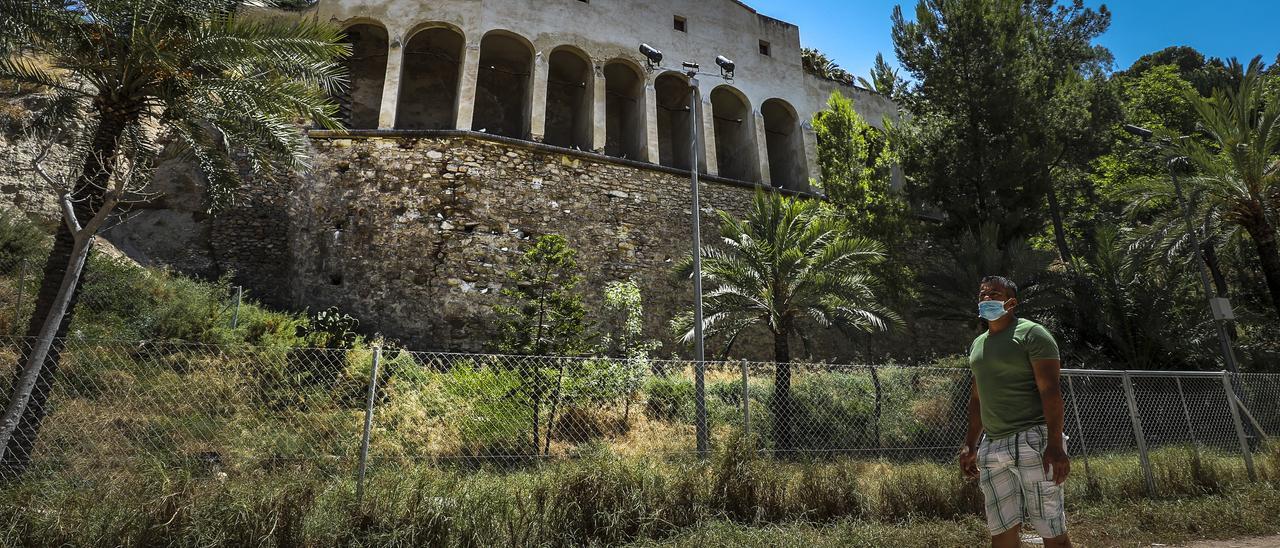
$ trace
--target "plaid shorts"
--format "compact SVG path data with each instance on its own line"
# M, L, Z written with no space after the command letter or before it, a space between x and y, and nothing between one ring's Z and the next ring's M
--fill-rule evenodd
M977 462L980 472L980 484L985 500L985 508L990 534L994 536L1021 525L1025 517L1043 538L1056 538L1066 533L1066 518L1062 486L1054 484L1051 474L1045 474L1041 457L1046 445L1047 431L1046 426L1037 426L1002 439L984 438L977 452Z

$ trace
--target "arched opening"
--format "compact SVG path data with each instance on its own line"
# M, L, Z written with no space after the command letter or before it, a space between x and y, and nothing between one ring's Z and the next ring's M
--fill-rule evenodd
M346 91L334 97L339 107L339 117L349 129L378 129L388 54L388 32L379 25L363 23L350 26L344 31L343 42L351 45L352 55L344 60L349 76L349 85Z
M656 78L655 87L659 148L659 163L664 166L680 169L690 169L692 156L691 128L692 116L690 112L690 87L684 76L674 73L665 73ZM698 169L702 172L706 172L704 147L698 145Z
M544 143L587 151L593 149L593 107L594 85L592 65L584 55L568 48L556 48L549 56Z
M462 34L450 28L434 27L413 34L405 46L395 127L399 129L452 129L455 124L460 64L465 43Z
M530 86L533 48L521 38L504 32L491 32L482 39L479 60L479 67L472 130L527 140L529 134Z
M755 136L754 117L744 97L736 89L723 85L712 90L710 97L715 137L717 164L720 176L745 181L756 182L760 181L758 152Z
M625 62L613 61L605 65L603 72L606 83L606 144L605 153L610 156L640 160L646 159L645 146L645 104L644 81L640 72Z
M764 122L771 181L774 186L794 190L808 190L808 172L802 131L795 110L787 103L779 99L769 99L762 104L761 111Z

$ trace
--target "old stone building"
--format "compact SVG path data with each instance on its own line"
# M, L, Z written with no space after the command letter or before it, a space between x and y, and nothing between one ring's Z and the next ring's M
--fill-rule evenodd
M317 310L332 305L358 317L366 330L383 332L419 349L481 351L492 337L493 313L507 275L531 240L548 232L562 234L579 252L588 309L597 309L605 283L631 278L640 284L648 312L645 321L649 335L670 342L666 327L674 315L690 309L691 283L673 278L671 265L691 252L690 165L705 174L701 188L705 240L715 240L715 209L741 214L757 189L811 196L817 173L815 139L809 121L834 91L850 97L863 117L876 124L897 109L882 96L810 76L801 68L799 28L765 16L734 0L435 0L322 0L294 17L316 18L341 26L352 46L350 89L338 98L350 132L308 131L314 159L310 171L289 180L245 182L236 207L212 217L203 212L200 176L187 166L162 166L152 189L164 195L104 234L114 245L140 261L210 278L230 273L257 298L280 307ZM701 120L689 115L690 82L680 68L685 61L701 64ZM760 341L739 341L737 354L766 359L772 339L761 334ZM18 203L24 178L4 170L0 191ZM651 66L638 49L645 42L665 53L661 66ZM819 357L839 356L844 342L831 338L816 347ZM716 56L734 60L733 80L722 79ZM701 136L694 155L692 128Z
M875 124L895 109L884 97L810 76L801 69L800 28L758 13L737 0L662 0L646 2L619 0L454 0L426 2L393 2L369 0L324 0L306 14L342 25L353 48L351 91L343 97L344 113L352 129L470 130L688 170L691 163L689 83L681 65L686 61L701 65L701 135L697 161L700 171L726 178L803 191L817 174L813 133L807 122L836 88L853 97L861 114ZM644 42L665 53L660 66L653 66L637 49ZM733 79L722 80L717 56L735 61Z

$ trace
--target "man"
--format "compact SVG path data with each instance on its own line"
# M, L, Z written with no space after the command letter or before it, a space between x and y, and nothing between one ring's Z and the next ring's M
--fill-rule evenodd
M970 364L975 382L968 406L968 429L959 460L965 477L979 480L985 501L985 510L994 548L1019 547L1021 526L1025 517L1043 538L1046 547L1069 547L1062 484L1069 474L1070 462L1065 449L1063 400L1060 388L1060 357L1056 342L1043 326L1015 316L1017 303L1017 285L1003 277L989 276L980 283L978 315L986 321L989 329L974 340L970 349Z

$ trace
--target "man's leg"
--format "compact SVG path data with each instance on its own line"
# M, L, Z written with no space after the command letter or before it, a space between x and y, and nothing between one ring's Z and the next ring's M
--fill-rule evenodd
M1070 546L1067 530L1064 496L1065 487L1054 483L1051 476L1044 471L1042 457L1045 446L1044 437L1045 431L1040 427L1028 431L1023 437L1026 441L1020 447L1022 458L1019 463L1019 475L1022 480L1023 499L1028 523L1033 526L1044 540L1044 546L1052 548L1064 548Z
M993 548L1019 548L1020 544L1020 540L1021 526L1017 526L997 535L993 536L991 542ZM1048 546L1047 541L1045 546Z
M1047 548L1071 548L1071 543L1069 539L1069 535L1065 533L1055 538L1044 538L1044 546Z
M985 439L978 451L979 486L983 494L988 527L994 548L1017 548L1019 544L1019 535L1023 519L1023 495L1020 478L1016 469L1013 465L1013 458L1010 452L1011 440L995 440Z

